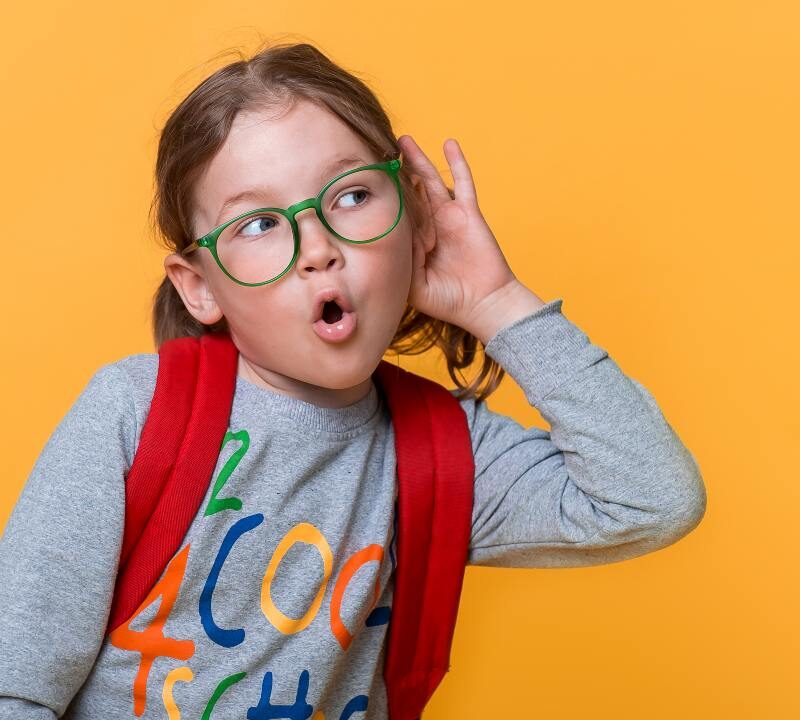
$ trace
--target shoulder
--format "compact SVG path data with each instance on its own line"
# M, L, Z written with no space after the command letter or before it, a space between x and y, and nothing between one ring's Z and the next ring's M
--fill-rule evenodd
M97 448L102 448L109 462L114 458L123 458L128 468L136 449L141 428L148 411L157 372L158 355L139 354L128 356L100 366L89 377L51 434L46 444L46 462L52 464L60 458L67 462L70 457L90 458Z
M159 359L157 353L140 353L127 356L101 366L95 373L91 380L90 385L116 390L131 397L137 406L142 404L146 400L148 405L154 391L158 369Z
M144 423L148 414L157 378L159 359L158 353L136 353L101 366L91 379L84 393L97 400L101 406L106 406L110 412L113 407L117 416L124 414L130 426L127 433L131 452L135 452Z
M150 404L155 387L159 363L159 357L157 353L140 353L127 356L105 366L101 370L114 373L127 384L129 390L137 407L143 406L146 411Z
M140 354L125 357L102 365L94 371L78 399L81 404L96 405L100 409L109 410L110 406L131 407L137 404L140 396L145 393L152 380L151 395L157 371L158 359L157 355Z
M458 401L465 415L471 438L474 450L478 448L487 426L495 414L490 411L484 401L477 401L475 397L457 398L458 388L448 388L448 392Z
M513 417L490 409L485 400L478 401L473 397L459 399L459 402L466 416L476 461L490 463L492 458L517 445L525 443L530 447L541 445L540 450L546 453L550 434L548 430L535 426L526 427ZM447 389L455 397L458 389Z
M448 388L448 392L458 401L466 416L470 429L474 432L480 425L485 423L493 418L504 418L511 421L513 419L495 412L489 409L485 400L479 401L474 397L457 398L458 388Z

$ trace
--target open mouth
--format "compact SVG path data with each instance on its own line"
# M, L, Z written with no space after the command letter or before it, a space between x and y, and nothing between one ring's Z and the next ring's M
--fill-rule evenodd
M328 301L323 305L322 318L326 324L333 324L342 319L343 311L335 301Z
M331 299L323 303L320 309L321 316L312 325L314 332L323 340L330 343L342 343L355 333L358 321L356 310L347 311L335 300Z
M345 292L334 286L330 286L319 291L313 296L314 310L312 317L312 327L317 336L329 343L342 343L355 334L358 323L357 313L352 302Z

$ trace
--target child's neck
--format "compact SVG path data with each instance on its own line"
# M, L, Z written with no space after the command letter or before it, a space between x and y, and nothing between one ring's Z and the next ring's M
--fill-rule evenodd
M331 408L342 408L353 404L361 400L369 394L373 385L371 376L358 385L341 389L318 386L298 380L264 368L254 366L240 354L238 360L237 375L252 384L271 392L291 396L320 407Z

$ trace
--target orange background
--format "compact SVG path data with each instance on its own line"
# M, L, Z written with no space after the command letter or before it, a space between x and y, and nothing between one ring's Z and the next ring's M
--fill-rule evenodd
M563 311L650 391L701 467L708 491L708 511L699 528L673 546L634 560L594 568L532 569L468 568L450 670L430 704L425 718L798 718L798 422L798 129L800 125L800 11L796 2L737 1L464 3L193 2L50 2L2 9L3 162L2 303L5 309L0 422L4 476L0 493L0 524L4 524L45 440L99 366L133 353L153 351L149 322L150 299L162 274L163 251L148 233L147 217L158 132L171 109L201 80L225 62L211 59L220 49L255 47L261 39L308 41L366 81L385 104L397 134L412 133L451 184L441 143L457 137L473 171L481 208L517 276L545 300L563 297ZM527 424L547 425L509 378L488 405ZM402 359L403 366L452 386L438 356Z

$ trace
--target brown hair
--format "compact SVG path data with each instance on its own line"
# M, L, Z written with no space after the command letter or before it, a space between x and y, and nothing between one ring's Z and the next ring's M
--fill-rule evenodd
M388 118L376 97L364 82L331 61L320 50L307 43L282 43L263 47L247 60L237 48L238 60L220 68L198 85L170 114L159 137L155 173L155 190L150 212L152 229L169 251L178 253L193 240L191 190L197 178L225 141L236 115L242 111L288 104L299 98L307 99L324 107L344 121L380 159L399 157L400 149ZM485 353L479 374L469 385L463 384L455 374L473 363L480 340L460 327L424 314L408 304L388 350L400 355L421 354L436 344L445 355L449 375L456 384L458 398L474 397L479 403L497 388L505 373L501 366ZM189 313L169 278L165 275L154 296L152 320L156 348L169 339L227 330L225 317L213 325L203 325ZM400 168L399 177L412 227L420 227L422 207L412 187L410 170L405 165Z

